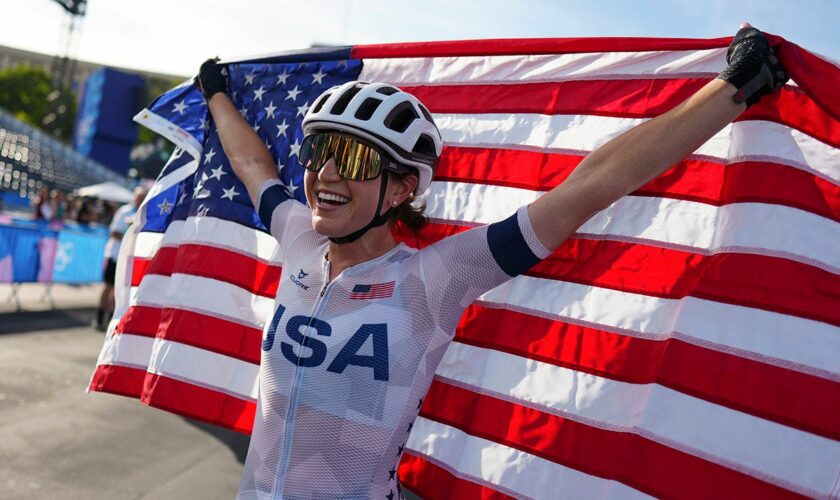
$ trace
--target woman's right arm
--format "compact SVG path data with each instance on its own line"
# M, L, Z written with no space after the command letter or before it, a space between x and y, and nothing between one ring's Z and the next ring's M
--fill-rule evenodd
M225 93L226 87L224 76L221 72L222 67L210 59L202 65L198 82L205 96L219 135L225 155L230 162L234 172L240 181L244 184L255 207L258 206L259 189L265 181L278 178L275 165L266 145L243 118Z

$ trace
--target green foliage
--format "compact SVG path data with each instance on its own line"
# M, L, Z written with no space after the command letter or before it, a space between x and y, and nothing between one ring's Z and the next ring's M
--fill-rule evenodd
M56 89L47 72L41 69L24 66L18 66L0 71L0 107L9 111L19 119L36 127L45 129L57 137L67 142L71 141L76 112L76 99L74 93L68 88Z

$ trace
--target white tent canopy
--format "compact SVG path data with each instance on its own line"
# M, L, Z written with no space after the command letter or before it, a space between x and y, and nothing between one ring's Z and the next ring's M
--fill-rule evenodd
M84 196L97 198L108 201L123 203L130 203L134 198L133 192L122 186L116 183L109 181L92 185L77 189L74 194L78 196Z

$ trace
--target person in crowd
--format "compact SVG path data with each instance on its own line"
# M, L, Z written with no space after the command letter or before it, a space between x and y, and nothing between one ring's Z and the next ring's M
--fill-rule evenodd
M65 218L66 208L65 200L65 196L64 192L56 189L51 190L51 197L50 199L54 214L53 219L57 221L61 221Z
M49 221L53 219L55 212L50 195L50 191L48 187L44 186L39 191L37 195L32 199L33 216L35 220L44 220Z
M109 228L109 238L105 247L103 279L105 283L100 299L100 303L93 327L103 332L107 329L108 317L113 314L115 303L114 289L117 261L123 236L133 222L138 208L142 203L146 195L146 189L142 187L137 187L134 192L134 201L117 209Z
M75 221L80 224L89 224L95 221L95 216L91 207L91 201L85 198L76 198L76 207L75 212L76 214Z

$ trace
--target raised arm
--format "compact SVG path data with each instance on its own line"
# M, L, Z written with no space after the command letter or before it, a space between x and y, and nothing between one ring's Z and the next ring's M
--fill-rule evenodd
M761 32L748 26L741 29L734 39L727 55L729 66L718 78L710 82L694 95L673 109L630 130L601 146L584 159L564 182L533 203L528 208L529 218L537 236L547 249L555 250L588 219L623 196L637 189L659 175L699 147L763 95L781 87L787 79Z
M257 195L260 187L266 180L278 178L275 165L266 145L242 117L226 94L226 80L221 67L213 60L208 60L202 65L198 81L207 101L225 153L238 179L245 185L254 206L258 205Z

